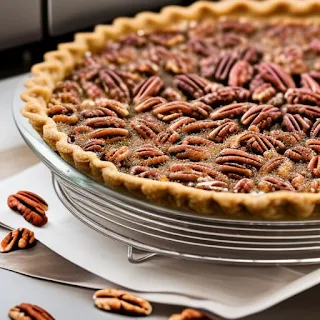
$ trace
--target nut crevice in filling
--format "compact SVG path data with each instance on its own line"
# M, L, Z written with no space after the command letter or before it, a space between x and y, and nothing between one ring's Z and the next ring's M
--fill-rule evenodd
M256 193L277 191L320 192L320 26L315 24L269 22L256 20L220 19L172 26L167 30L125 35L117 41L108 41L103 51L98 54L88 53L67 78L56 85L48 105L47 113L57 124L58 130L67 133L69 143L78 145L86 151L96 153L99 159L114 162L119 171L143 178L180 183L184 185L209 191L243 193Z

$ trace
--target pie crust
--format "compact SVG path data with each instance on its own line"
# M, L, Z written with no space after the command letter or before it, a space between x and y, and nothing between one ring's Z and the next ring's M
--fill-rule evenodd
M67 135L57 130L57 125L47 114L47 104L50 99L55 84L65 78L82 58L87 51L95 53L101 51L108 39L116 39L128 33L140 30L150 31L157 30L181 21L187 21L198 20L209 17L216 18L223 16L232 17L258 17L262 19L271 19L283 21L302 21L306 23L320 23L320 4L318 0L284 0L252 1L237 0L233 1L223 1L216 3L199 1L188 7L170 6L165 8L158 14L147 12L140 13L134 18L117 18L112 25L98 25L92 33L76 33L74 42L60 44L57 51L48 52L44 56L44 62L34 65L31 69L33 76L24 83L28 90L21 94L22 100L26 102L22 110L23 116L27 117L32 125L49 145L60 154L62 158L82 172L113 187L130 191L137 195L143 196L155 203L166 206L187 210L201 214L220 216L235 218L279 220L295 220L299 218L316 218L320 212L320 194L279 191L263 194L238 194L226 192L218 192L195 189L175 182L157 181L141 178L120 172L112 162L102 161L92 152L85 151L79 146L67 142Z

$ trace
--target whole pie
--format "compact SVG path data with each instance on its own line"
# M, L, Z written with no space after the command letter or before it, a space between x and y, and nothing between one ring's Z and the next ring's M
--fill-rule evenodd
M75 42L61 45L58 51L46 53L45 62L32 67L33 77L26 82L28 90L21 96L27 103L22 112L48 143L66 160L80 170L112 186L126 189L145 196L155 202L201 213L255 218L286 219L297 217L316 217L319 212L320 193L320 26L319 22L320 6L318 1L275 1L255 2L230 1L218 3L199 2L189 7L168 7L159 14L144 13L133 19L118 18L112 26L98 26L93 34L77 34Z

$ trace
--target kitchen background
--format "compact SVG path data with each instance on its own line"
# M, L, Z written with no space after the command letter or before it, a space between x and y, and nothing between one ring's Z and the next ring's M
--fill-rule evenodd
M0 7L0 78L4 78L26 72L28 72L34 63L42 61L43 54L47 51L56 49L58 43L72 41L74 32L79 31L92 31L94 24L105 23L109 23L115 18L119 16L132 16L141 11L146 10L158 12L161 7L171 4L188 5L195 1L185 0L90 0L29 0L25 1L21 0L0 0Z

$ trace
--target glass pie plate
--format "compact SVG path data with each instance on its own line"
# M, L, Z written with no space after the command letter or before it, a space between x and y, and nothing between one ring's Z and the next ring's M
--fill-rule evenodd
M299 265L320 263L320 221L315 220L301 221L255 221L223 219L218 217L197 215L190 212L184 212L158 206L144 200L138 199L128 193L120 192L94 181L71 166L50 148L20 113L22 102L19 97L23 89L23 80L18 85L13 101L13 116L18 129L27 144L40 159L51 171L55 190L60 200L72 214L93 229L128 246L128 261L135 263L142 262L157 255L164 255L177 258L218 263L261 266L282 264L287 265Z

